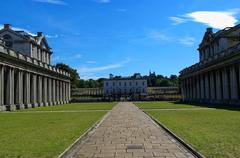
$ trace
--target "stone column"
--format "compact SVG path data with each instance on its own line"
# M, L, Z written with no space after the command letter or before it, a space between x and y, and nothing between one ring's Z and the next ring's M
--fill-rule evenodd
M216 74L216 98L218 101L223 99L222 93L222 89L221 78L222 77L219 69L218 71L217 69Z
M66 94L65 89L66 91L65 86L65 81L62 82L63 86L63 104L67 103L66 102Z
M30 73L29 72L25 72L24 79L24 102L25 108L30 108L31 107L30 100Z
M52 102L52 79L50 78L48 78L48 101L49 105L53 105Z
M213 71L211 72L210 73L210 90L211 102L215 102L216 96L215 91L215 87L214 74L215 76L214 71Z
M16 87L16 97L15 95L16 99L16 103L17 109L24 109L25 105L24 107L23 100L23 71L19 69L17 73L16 80L17 78Z
M204 76L202 73L200 76L200 81L201 89L200 87L201 91L201 100L205 100L205 96L204 91L205 93L204 84Z
M59 99L59 82L60 81L56 80L56 102L58 106L60 104Z
M197 75L196 78L196 97L198 101L200 98L200 84L199 75Z
M68 96L70 102L71 100L71 83L69 81L68 86Z
M42 79L43 81L42 76L39 75L38 78L38 106L41 106L39 107L43 106L43 98L42 100L43 96L42 97L43 94L43 90Z
M33 108L36 107L38 107L37 98L37 75L36 74L32 74L32 78L30 79L32 79L31 84L31 103Z
M205 99L208 100L210 99L210 96L209 91L210 93L209 84L209 76L207 72L205 75Z
M67 97L67 102L68 104L70 99L69 96L69 83L67 81L66 87L66 91L67 95L66 93Z
M56 105L56 81L54 78L52 81L52 97L53 105Z
M62 100L63 102L62 97L62 81L59 81L59 87L60 97L59 98L60 104L63 104Z
M196 98L196 90L195 77L193 75L192 80L192 100L195 100Z
M47 82L47 77L44 76L43 79L43 104L44 106L48 106L48 95L47 97L48 93L47 92L48 90L47 85L48 87Z
M182 100L185 101L185 84L184 86L185 82L184 84L184 79L182 79L181 82L181 88Z
M191 77L189 77L188 80L188 85L189 95L189 99L187 99L191 101L192 99L192 90L191 81Z
M8 67L7 78L6 93L6 104L7 110L13 111L11 110L16 110L16 106L14 104L14 85L15 87L14 82L14 69L10 67Z
M238 100L238 93L237 78L236 71L234 66L233 65L230 69L230 81L231 95L231 99L234 100Z
M229 88L229 84L230 84L228 80L227 71L227 70L225 67L222 71L222 75L223 87L223 99L225 100L229 100L230 99Z
M0 65L0 111L5 111L6 109L6 107L4 105L4 94L5 96L4 91L4 87L5 89L4 84L4 66L2 65Z

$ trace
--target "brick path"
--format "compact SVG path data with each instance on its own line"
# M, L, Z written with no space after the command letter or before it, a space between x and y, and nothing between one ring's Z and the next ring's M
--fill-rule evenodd
M74 153L74 158L109 158L107 157L114 158L155 158L192 158L193 156L184 149L181 145L176 142L162 129L157 125L145 114L140 110L132 103L119 103L110 113L106 118L94 132L88 137L84 143L80 145Z

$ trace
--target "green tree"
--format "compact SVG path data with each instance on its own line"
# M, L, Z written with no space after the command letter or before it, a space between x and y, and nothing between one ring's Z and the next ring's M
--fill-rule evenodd
M56 68L58 68L66 71L70 73L70 76L71 80L70 78L71 83L71 87L73 88L77 88L79 84L80 77L76 69L71 68L70 66L63 63L57 63L56 66Z

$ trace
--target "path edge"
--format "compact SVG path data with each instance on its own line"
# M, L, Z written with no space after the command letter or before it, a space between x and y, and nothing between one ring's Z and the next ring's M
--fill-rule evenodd
M99 127L109 114L112 110L109 110L103 117L96 122L86 131L70 145L56 158L67 158L73 154L76 149L77 149L79 145L81 145L83 139L86 138L87 138L88 134L93 131L98 127Z
M205 156L204 156L193 147L189 144L185 142L182 138L179 137L173 132L159 121L152 116L150 115L146 112L140 109L142 111L155 123L158 125L164 130L171 136L175 139L185 148L189 151L195 156L198 158L205 158Z

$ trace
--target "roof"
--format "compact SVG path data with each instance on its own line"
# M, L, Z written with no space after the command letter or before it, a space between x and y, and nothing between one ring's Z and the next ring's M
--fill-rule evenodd
M51 49L49 46L45 37L42 33L38 33L37 35L32 34L23 30L15 30L10 27L8 28L4 28L0 30L0 33L7 31L12 33L21 38L28 41L40 46L43 41L45 45L48 50L49 50L52 54Z
M215 34L212 30L212 28L207 28L207 31L205 33L201 43L199 44L199 48L201 48L205 46L210 44L211 42L215 40L223 37L227 37L227 35L233 31L234 31L240 28L240 24L237 25L233 27L227 27L223 29L218 31Z

